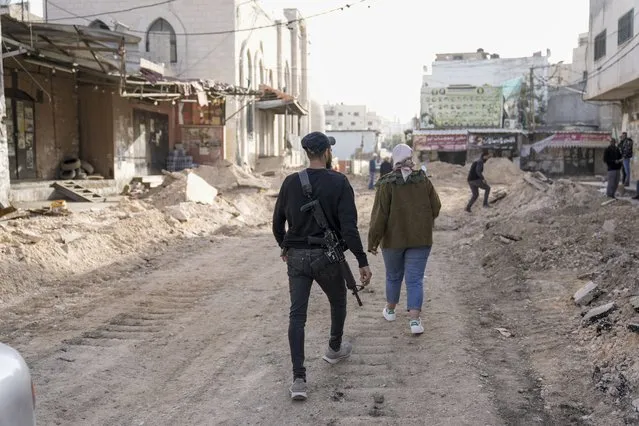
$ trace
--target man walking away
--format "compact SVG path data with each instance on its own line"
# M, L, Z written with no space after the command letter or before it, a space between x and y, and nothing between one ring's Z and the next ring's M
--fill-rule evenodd
M381 163L380 168L380 178L392 172L393 168L392 164L388 158L385 158L383 162Z
M377 168L377 154L373 154L372 158L369 163L369 183L368 188L369 190L373 190L375 185L375 176Z
M304 343L308 304L312 283L316 281L327 296L331 307L331 327L329 343L323 358L332 365L350 356L352 349L351 343L342 341L346 310L346 285L338 264L329 262L322 246L309 244L309 237L324 238L324 231L315 220L312 211L301 212L301 207L308 203L310 199L317 200L323 209L329 226L357 258L362 285L367 286L372 276L357 227L357 213L353 190L345 175L328 169L332 161L331 141L324 133L314 132L304 137L301 143L310 161L310 165L306 172L312 190L310 197L303 191L302 182L303 174L291 174L284 180L277 200L273 217L273 233L278 244L282 250L281 257L287 264L291 305L290 309L288 334L293 368L293 383L290 389L292 400L306 400L307 394Z
M609 147L604 151L604 161L607 165L608 169L607 186L607 196L610 198L616 198L616 192L620 182L620 175L623 161L621 152L618 147L615 139L611 138Z
M622 178L623 186L625 187L630 185L630 174L631 176L630 164L633 157L633 140L630 138L628 138L627 132L623 132L621 140L619 147L621 151L622 155L623 165L622 172L623 176Z
M485 163L488 161L490 154L484 151L479 159L472 163L468 176L468 183L470 187L472 195L471 199L469 201L465 210L470 213L473 205L479 197L479 189L484 190L484 199L483 206L486 208L490 207L488 202L491 187L486 182L483 172Z

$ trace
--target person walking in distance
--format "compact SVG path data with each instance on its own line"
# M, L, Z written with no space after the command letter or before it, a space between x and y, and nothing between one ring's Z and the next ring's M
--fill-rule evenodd
M375 178L377 167L377 154L373 154L372 158L369 162L369 183L368 188L369 190L373 190L375 186Z
M282 184L273 215L273 233L278 244L282 250L281 257L287 264L291 305L290 309L288 334L293 370L293 383L290 388L291 398L295 400L306 400L307 394L304 342L309 298L313 281L317 282L328 298L331 308L331 326L329 343L323 358L332 365L350 356L353 347L350 343L342 340L347 306L347 292L345 282L338 264L328 263L323 247L309 243L309 237L324 238L324 232L310 211L301 212L301 207L309 202L309 197L318 201L323 209L330 227L356 257L359 265L360 279L363 286L369 285L372 275L357 226L357 213L353 190L346 176L328 168L332 161L331 146L335 143L321 132L312 132L300 141L310 161L310 167L299 173L289 175ZM311 186L311 194L304 193L302 179L308 179L304 187Z
M623 132L619 146L622 154L622 182L624 187L629 186L630 184L631 170L630 165L634 154L633 149L633 140L627 136L627 132Z
M609 198L616 198L616 194L620 181L620 177L623 160L622 153L617 145L617 141L611 137L610 144L604 153L604 161L606 164L608 169L607 184L607 189L606 193Z
M483 206L488 209L489 205L489 201L490 187L487 183L483 173L485 164L488 160L490 156L488 152L483 152L478 160L472 163L467 179L471 190L472 196L467 205L466 210L469 214L473 205L479 197L479 189L484 190L484 197Z
M410 331L417 336L425 331L420 316L422 309L424 294L423 284L426 265L432 248L434 222L441 210L441 204L438 194L422 169L414 170L415 165L412 159L412 150L408 145L400 144L393 149L394 171L379 180L371 217L368 241L368 251L376 255L380 244L386 271L386 305L383 311L384 318L388 321L396 321L396 307L399 302L402 280L406 281L407 303Z
M380 178L392 172L393 168L393 167L390 160L391 159L385 158L383 162L381 163L380 168Z

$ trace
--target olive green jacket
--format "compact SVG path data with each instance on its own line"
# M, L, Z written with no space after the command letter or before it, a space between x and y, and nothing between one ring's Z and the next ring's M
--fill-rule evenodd
M434 222L441 210L441 203L438 195L434 187L423 171L414 171L405 182L400 171L395 171L381 178L376 185L377 189L372 213L368 239L368 251L376 251L378 247L395 249L428 246L432 246Z

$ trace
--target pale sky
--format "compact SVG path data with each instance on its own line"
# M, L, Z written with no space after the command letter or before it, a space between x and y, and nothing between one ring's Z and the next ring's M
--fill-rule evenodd
M585 0L370 0L357 4L361 0L260 0L264 9L276 18L284 8L298 8L304 16L308 16L348 4L353 6L324 16L309 19L307 23L311 40L310 59L311 95L320 102L342 102L350 104L365 104L372 110L390 119L398 117L403 123L419 112L419 96L424 64L430 67L436 53L476 51L479 47L490 53L498 53L503 57L515 57L530 56L533 52L551 50L551 62L572 62L572 50L577 44L578 34L588 31L589 1ZM34 12L38 13L42 8L35 0Z
M572 49L577 46L578 34L588 31L589 0L370 0L342 11L308 20L310 39L311 95L321 102L342 102L350 104L366 104L369 108L390 119L397 116L403 123L419 112L419 96L424 64L430 67L436 53L451 52L472 52L480 48L490 53L498 53L503 57L517 57L530 56L533 52L551 50L550 62L572 62ZM263 7L268 12L289 7L296 7L306 16L358 1L354 0L262 0Z

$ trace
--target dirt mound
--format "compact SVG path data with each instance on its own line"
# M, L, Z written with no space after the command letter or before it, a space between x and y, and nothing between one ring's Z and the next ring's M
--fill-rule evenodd
M212 205L218 193L217 189L211 186L203 179L189 170L178 173L171 173L165 176L164 182L158 187L152 189L140 197L159 209L175 205L186 202L191 202Z
M516 299L530 297L540 291L536 286L543 282L555 282L553 289L539 295L540 300L546 300L564 314L554 319L557 329L566 329L565 341L583 347L591 363L584 367L592 369L592 389L610 396L621 407L628 407L639 391L639 364L633 361L636 352L637 332L632 330L632 324L639 322L635 296L639 296L639 253L635 247L639 234L636 218L637 207L620 201L606 206L601 204L605 199L596 190L565 179L561 179L549 184L546 191L541 191L524 180L508 188L509 195L500 202L489 218L481 239L472 243L474 250L480 254L482 265L494 279L504 282L500 291L513 294ZM572 299L575 292L585 285L589 280L598 285L594 300L586 306L577 306ZM597 316L590 322L582 318L593 309L614 302L614 309ZM560 293L559 298L552 299L551 293ZM534 309L542 310L547 307L538 306ZM478 224L476 220L473 224L475 231Z
M226 191L242 187L247 187L263 189L270 189L271 185L269 181L257 177L245 171L236 165L225 161L216 166L200 166L192 171L202 178L210 185L216 188L220 191Z
M70 276L86 273L117 262L136 262L142 254L165 247L172 240L229 232L240 233L248 228L263 226L271 221L274 199L261 190L240 188L212 198L211 187L200 178L188 172L168 174L162 185L142 195L142 199L124 198L118 203L104 210L80 213L62 217L38 217L1 222L0 230L0 306L23 296L37 294L42 286L52 280L63 280ZM212 203L189 202L189 199L201 200L210 197ZM195 195L191 193L192 187L200 190Z
M487 180L490 184L512 184L518 182L524 173L515 163L505 158L492 158L485 164L484 174ZM470 171L470 165L466 165L465 171Z
M467 170L463 166L439 161L435 161L427 164L428 173L432 178L440 181L444 180L453 179L465 179L467 174Z

